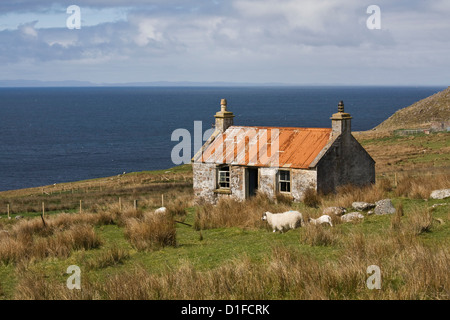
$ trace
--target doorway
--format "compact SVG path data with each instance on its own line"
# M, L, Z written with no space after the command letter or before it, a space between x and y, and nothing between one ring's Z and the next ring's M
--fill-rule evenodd
M256 195L258 188L258 169L256 168L246 168L246 197L248 198Z

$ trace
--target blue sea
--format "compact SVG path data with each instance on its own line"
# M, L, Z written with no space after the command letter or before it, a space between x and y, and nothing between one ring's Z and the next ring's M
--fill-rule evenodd
M90 87L86 88L0 88L0 191L39 186L116 175L121 173L170 168L174 166L171 160L171 150L179 141L172 141L171 136L174 129L183 128L194 134L194 121L203 121L203 131L209 129L214 122L214 114L220 110L220 98L228 99L228 109L234 113L236 125L311 127L330 127L330 116L337 111L337 103L343 99L346 109L353 117L352 127L354 131L369 130L388 118L397 110L444 89L444 87Z

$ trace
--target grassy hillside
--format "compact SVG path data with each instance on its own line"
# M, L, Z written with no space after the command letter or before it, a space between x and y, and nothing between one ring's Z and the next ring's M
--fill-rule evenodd
M400 110L376 127L375 130L378 131L417 128L429 128L432 122L436 121L441 122L450 120L450 86L448 88L429 97L419 101L410 106Z

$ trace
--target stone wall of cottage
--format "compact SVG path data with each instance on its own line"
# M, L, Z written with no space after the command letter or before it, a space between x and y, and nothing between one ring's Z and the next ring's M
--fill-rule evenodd
M216 164L200 163L193 163L193 184L194 196L197 201L202 199L213 204L216 200L216 196L214 192L215 188L216 180Z
M245 200L245 181L244 177L245 173L245 169L243 167L237 166L231 166L230 169L230 181L231 197L237 199L241 200Z
M315 170L295 169L291 169L291 194L295 201L303 201L304 192L309 188L313 188L311 189L317 190L317 173Z
M276 177L278 170L279 169L273 168L260 168L259 171L259 191L265 193L269 198L274 198L276 193L277 188L276 183Z
M194 196L197 201L202 200L211 203L215 203L220 199L229 197L241 200L245 200L245 189L244 168L237 166L230 166L230 188L229 192L216 190L216 180L217 182L216 173L216 164L200 163L193 163L193 182Z

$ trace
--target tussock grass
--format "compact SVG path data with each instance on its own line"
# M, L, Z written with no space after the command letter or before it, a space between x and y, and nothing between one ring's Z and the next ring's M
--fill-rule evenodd
M97 256L93 259L88 261L87 264L88 269L100 269L121 264L126 260L130 258L130 255L128 250L121 248L115 245L108 249Z
M336 206L348 208L351 207L352 203L359 201L373 203L377 201L385 198L386 194L383 188L376 184L362 187L351 185L346 185L338 187L336 194L330 194L323 197L322 205L327 206Z
M320 198L315 189L311 188L307 188L304 193L303 198L302 200L305 205L309 207L316 208L319 206L320 202Z
M432 214L430 210L426 208L414 208L409 212L408 217L408 222L406 226L407 230L411 232L415 235L419 235L426 232L430 232L432 227L433 219Z
M88 250L99 247L102 242L95 232L92 226L85 224L74 224L66 230L57 232L43 236L32 237L34 235L27 233L21 233L9 235L2 242L0 249L0 262L7 264L21 262L25 260L36 259L43 259L47 257L58 257L63 258L68 257L73 250L79 250L83 249Z
M127 218L125 226L125 235L130 241L133 246L139 251L156 250L166 246L176 246L176 232L175 223L172 216L168 213L161 214L147 213L141 219L133 218Z
M320 225L306 224L300 231L300 243L305 244L312 246L328 246L336 244L338 241L339 237L335 229L330 228Z
M401 196L406 197L414 199L428 199L432 190L450 188L450 174L440 174L438 175L429 175L415 176L407 175L400 177L397 187L395 190L395 196Z

